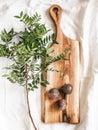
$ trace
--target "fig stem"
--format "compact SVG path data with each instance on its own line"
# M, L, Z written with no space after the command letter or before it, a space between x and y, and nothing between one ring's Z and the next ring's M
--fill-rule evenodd
M67 99L67 96L64 92L63 95L63 99Z

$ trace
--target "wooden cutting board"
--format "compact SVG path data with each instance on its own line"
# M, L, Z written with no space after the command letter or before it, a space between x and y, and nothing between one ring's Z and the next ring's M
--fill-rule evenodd
M69 60L61 60L50 65L49 68L53 67L54 68L63 72L64 72L64 77L62 78L60 77L60 73L48 71L45 75L50 84L45 88L42 87L41 95L42 103L41 107L42 109L42 120L46 123L66 122L73 124L79 123L79 69L79 42L75 40L73 40L65 36L65 35L62 31L60 25L60 23L62 15L62 9L61 7L57 5L53 5L50 9L50 15L53 20L55 24L56 30L56 41L60 42L58 43L60 44L53 44L52 48L53 46L54 51L52 54L52 56L56 56L63 52L65 49L69 49L70 51L70 53L66 55L65 54L65 58L69 58ZM58 110L55 106L55 104L57 100L50 100L48 97L48 93L51 88L55 88L59 89L63 84L68 83L72 84L73 88L73 90L71 94L67 96L67 104L66 113L70 120L68 120L64 114L64 111L62 111Z

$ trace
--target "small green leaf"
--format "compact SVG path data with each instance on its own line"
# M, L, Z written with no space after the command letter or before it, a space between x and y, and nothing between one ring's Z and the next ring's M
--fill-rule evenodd
M20 12L20 17L24 16L23 15L23 11Z
M20 18L20 16L13 16L16 18Z
M8 74L4 74L4 75L1 76L3 77L8 77Z
M12 83L15 83L15 81L10 77L6 78Z
M54 50L52 48L48 48L50 49L47 49L47 54L49 54L53 52Z

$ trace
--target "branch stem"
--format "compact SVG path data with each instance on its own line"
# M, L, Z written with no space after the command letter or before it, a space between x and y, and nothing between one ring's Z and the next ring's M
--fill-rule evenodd
M30 107L29 99L28 94L28 68L26 64L26 94L27 104L29 116L31 120L33 126L35 130L38 130L35 124L31 114Z

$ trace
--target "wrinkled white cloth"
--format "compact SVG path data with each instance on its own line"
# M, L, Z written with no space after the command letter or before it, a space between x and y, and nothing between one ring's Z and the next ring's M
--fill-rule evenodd
M41 118L41 108L40 91L40 87L38 90L29 93L29 97L32 115L34 119L35 123L39 128L39 130L45 130L43 129L52 130L98 130L98 100L97 102L98 96L98 0L34 0L0 0L0 31L1 31L5 28L9 30L11 27L15 28L16 32L24 28L22 24L12 16L18 15L21 10L22 10L32 15L36 12L37 12L42 15L42 19L45 24L54 31L55 29L53 22L50 17L49 14L49 9L51 5L56 4L60 5L62 7L63 11L61 23L61 27L66 36L70 37L70 38L79 40L80 41L81 65L80 88L80 123L76 125L72 125L64 123L52 124L46 124L42 123ZM13 84L11 83L6 79L2 77L2 74L6 73L6 70L2 68L9 65L11 61L5 58L0 58L0 130L33 130L28 114L26 101L26 97L24 88L17 85L18 84Z

